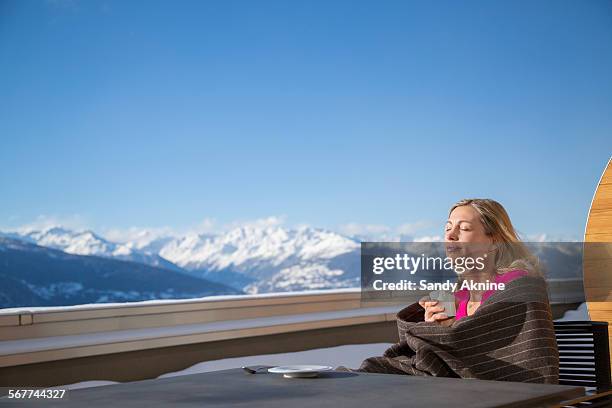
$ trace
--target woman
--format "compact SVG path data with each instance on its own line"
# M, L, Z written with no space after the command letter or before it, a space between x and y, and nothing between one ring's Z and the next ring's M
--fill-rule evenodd
M392 346L380 357L367 358L356 371L339 366L340 370L431 376L437 376L545 383L558 383L559 359L546 284L540 273L537 262L520 240L503 206L492 199L466 199L458 202L451 208L445 230L445 244L447 255L453 258L478 257L485 260L478 268L473 268L459 275L459 281L504 283L504 289L483 291L466 289L455 292L457 309L456 317L450 317L437 301L426 298L401 310L397 315L400 342Z
M460 282L467 279L473 282L482 282L491 281L497 283L507 283L522 276L530 275L542 277L538 267L538 260L532 256L517 234L506 211L500 203L490 199L465 199L456 203L451 209L445 227L445 241L448 253L448 248L459 248L461 253L454 252L448 255L455 257L469 255L473 257L486 254L485 268L479 270L473 269L461 275ZM419 303L425 310L425 322L437 322L447 326L464 317L473 315L483 301L491 295L493 291L464 290L455 293L457 306L457 313L455 317L449 318L443 307L437 301L424 297ZM487 256L491 253L495 253L495 257Z

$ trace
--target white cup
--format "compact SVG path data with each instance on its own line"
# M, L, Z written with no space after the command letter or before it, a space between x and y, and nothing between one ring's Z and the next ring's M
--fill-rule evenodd
M440 305L444 307L444 313L446 313L449 318L456 316L455 297L452 293L440 290L442 291L434 291L430 292L430 299L438 301Z

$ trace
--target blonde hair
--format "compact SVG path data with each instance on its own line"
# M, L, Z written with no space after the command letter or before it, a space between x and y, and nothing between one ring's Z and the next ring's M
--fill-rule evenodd
M453 205L449 212L449 216L455 208L463 206L470 206L478 212L480 220L484 227L485 233L492 238L497 247L495 255L495 268L497 273L501 274L518 269L525 270L531 275L542 277L542 272L538 260L529 250L521 240L517 232L512 224L509 216L504 207L496 201L491 199L462 199Z

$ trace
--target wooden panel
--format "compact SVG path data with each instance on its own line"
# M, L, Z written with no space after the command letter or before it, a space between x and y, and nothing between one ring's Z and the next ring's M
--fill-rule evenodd
M612 172L608 172L610 171L604 173L601 180L601 184L612 184ZM608 164L608 169L610 168L610 164Z
M610 233L594 234L586 234L585 237L585 242L604 242L608 243L612 242L612 232L608 232Z
M609 287L586 287L586 285L584 289L587 303L598 302L612 302L612 295L611 291ZM612 316L610 316L604 321L612 321Z
M608 260L612 259L612 242L588 242L584 247L584 258L586 262L599 261L604 260Z
M588 307L589 305L589 314L591 318L592 321L607 321L606 318L610 315L611 311L609 310L603 310L599 309L605 304L602 302L593 302L599 305L593 310L591 310L592 302L589 302ZM611 302L607 302L608 305ZM612 332L610 332L610 335L612 335Z
M609 233L612 229L612 209L604 211L592 212L591 211L587 227L587 231L591 234L605 234Z
M584 275L583 277L584 287L600 287L602 283L601 279L601 275L608 273L612 270L612 257L604 258L593 259L585 255L583 262L583 271Z
M590 313L596 312L612 312L612 302L593 302L588 304L588 308Z
M612 255L608 245L604 246L586 244L584 255L584 271L585 293L588 301L587 305L591 319L595 321L609 321L610 343L612 344L612 305ZM605 169L592 201L585 233L585 242L612 242L612 158Z
M608 211L612 210L612 182L607 184L600 184L597 191L597 199L592 203L591 212L592 213L603 211Z

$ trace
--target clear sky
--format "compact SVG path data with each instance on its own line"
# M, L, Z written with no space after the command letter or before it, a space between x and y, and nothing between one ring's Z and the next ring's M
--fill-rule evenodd
M0 1L0 227L14 227L44 217L84 220L93 229L166 226L183 228L209 218L221 223L283 215L289 225L305 224L326 228L413 225L417 235L441 232L450 204L463 197L492 197L503 203L522 233L581 236L595 185L612 151L612 1L285 1Z

